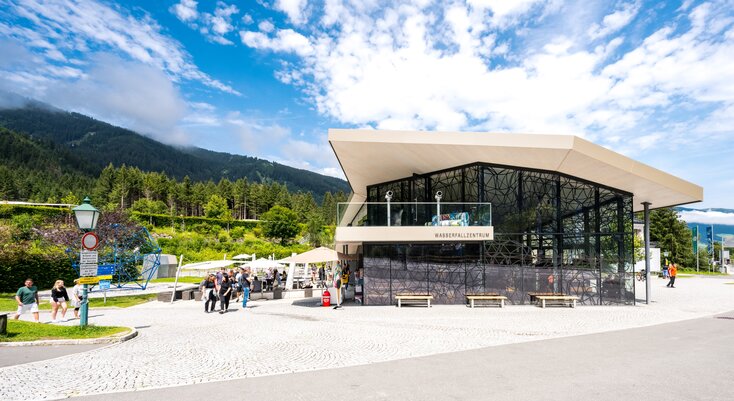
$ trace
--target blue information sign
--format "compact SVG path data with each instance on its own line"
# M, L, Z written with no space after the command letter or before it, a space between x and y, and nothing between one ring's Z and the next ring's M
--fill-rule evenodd
M100 280L99 283L99 289L101 290L105 290L105 291L110 289L110 285L111 281L109 280Z

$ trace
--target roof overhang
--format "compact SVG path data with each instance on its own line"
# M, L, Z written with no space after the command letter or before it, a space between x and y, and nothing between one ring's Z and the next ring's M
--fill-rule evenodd
M635 212L643 209L642 202L649 202L652 208L667 207L703 201L703 188L699 186L578 137L569 135L518 134L498 133L359 130L329 129L329 140L355 196L365 198L367 186L408 177L414 174L422 174L478 162L557 172L633 194Z

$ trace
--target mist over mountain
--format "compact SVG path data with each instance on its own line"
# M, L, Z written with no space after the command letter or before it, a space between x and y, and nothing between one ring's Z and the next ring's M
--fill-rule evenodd
M0 159L0 163L12 168L20 163L27 169L36 168L13 156L22 153L33 153L36 160L52 159L56 161L38 168L68 169L70 173L97 176L103 168L111 163L116 166L126 165L136 167L143 171L162 172L179 180L187 176L193 181L247 178L250 182L278 182L286 185L290 191L310 192L319 200L325 192L350 191L347 181L253 157L217 152L195 147L180 147L167 145L128 129L118 127L78 113L60 110L46 104L3 92L0 96L0 126L8 129L1 133L4 145Z

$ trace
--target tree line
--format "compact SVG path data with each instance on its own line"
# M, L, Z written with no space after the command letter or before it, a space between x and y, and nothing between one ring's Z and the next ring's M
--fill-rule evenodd
M275 206L279 206L292 210L301 224L318 219L322 225L336 225L337 203L347 201L347 196L342 190L335 193L327 192L323 195L320 205L311 192L290 192L286 186L277 182L255 183L243 178L232 181L224 177L216 183L212 180L194 182L186 176L181 181L158 172L144 172L135 167L107 165L95 181L91 191L92 203L106 210L130 210L141 213L164 214L172 216L205 217L227 220L260 219L262 215ZM65 203L77 203L83 194L71 193L62 199Z

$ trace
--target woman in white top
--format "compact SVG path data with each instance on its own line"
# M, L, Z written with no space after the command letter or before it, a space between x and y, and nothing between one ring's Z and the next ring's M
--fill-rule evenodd
M79 279L75 279L74 282L75 284L72 290L72 305L74 308L74 314L76 319L80 318L79 317L79 311L81 306L83 295L83 286L79 283Z

